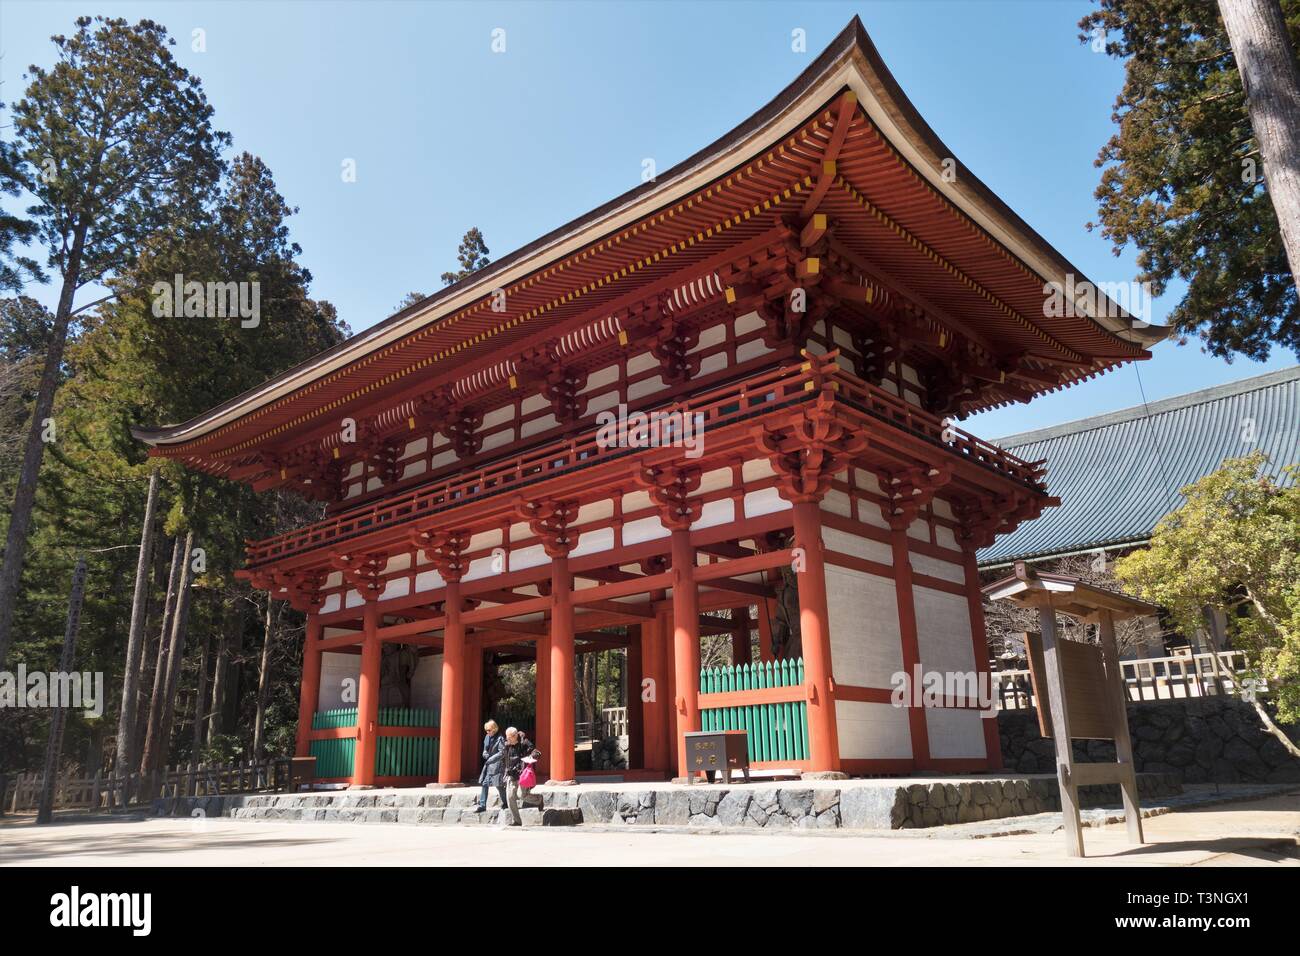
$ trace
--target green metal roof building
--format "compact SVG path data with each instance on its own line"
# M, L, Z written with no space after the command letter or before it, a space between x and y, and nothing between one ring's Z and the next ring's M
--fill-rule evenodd
M998 439L996 444L1029 461L1047 459L1047 488L1063 502L978 553L981 566L995 567L1016 560L1039 560L1084 552L1131 546L1147 541L1159 519L1182 504L1179 489L1216 470L1223 461L1259 450L1269 455L1269 473L1278 480L1288 479L1283 466L1300 462L1300 370L1298 366L1121 411Z

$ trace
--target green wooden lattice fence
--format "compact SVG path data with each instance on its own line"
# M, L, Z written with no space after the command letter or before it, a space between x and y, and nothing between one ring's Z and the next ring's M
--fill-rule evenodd
M806 700L796 701L702 709L701 726L703 730L747 730L750 761L806 760L809 751ZM776 687L799 686L805 681L802 658L704 669L700 672L700 690L701 694L738 692Z
M430 737L390 737L380 736L377 743L375 771L378 776L436 776L438 764L438 739ZM323 778L350 777L354 773L355 738L315 740L311 742L310 753L317 758L316 775ZM438 727L439 712L434 709L414 708L381 708L379 714L380 726L421 727ZM357 722L357 711L355 707L316 712L313 716L312 729L354 728Z

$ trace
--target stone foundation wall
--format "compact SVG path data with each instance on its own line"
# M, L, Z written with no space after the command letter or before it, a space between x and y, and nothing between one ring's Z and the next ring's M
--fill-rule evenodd
M1290 756L1279 741L1265 731L1252 706L1230 696L1167 701L1130 702L1127 715L1134 747L1134 759L1137 772L1174 773L1185 783L1287 783L1300 781L1300 761ZM1054 771L1054 744L1040 735L1035 710L1001 712L998 716L1005 770L1026 773L1049 773ZM1114 761L1114 745L1109 740L1074 741L1075 760L1082 762ZM1289 728L1288 734L1296 740L1300 728Z

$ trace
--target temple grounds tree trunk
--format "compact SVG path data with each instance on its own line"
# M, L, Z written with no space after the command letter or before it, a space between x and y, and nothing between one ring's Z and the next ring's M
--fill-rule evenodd
M1300 71L1278 0L1219 0L1219 6L1245 91L1248 113L1262 154L1266 187L1275 209L1293 277L1300 277Z
M107 281L133 261L140 243L154 234L201 220L224 167L219 153L230 137L210 129L211 109L197 80L175 62L167 46L175 44L162 26L145 19L131 27L124 19L81 17L73 35L53 37L59 60L48 70L32 65L25 97L13 106L15 158L37 171L27 184L38 202L28 210L62 287L14 496L0 575L0 668L7 659L20 580L26 556L38 477L47 441L58 439L48 426L56 390L64 368L64 354L77 291L87 284Z
M140 550L138 557L124 672L122 698L116 744L116 766L123 775L131 764L130 758L132 753L145 621L147 614L148 596L156 506L159 481L158 470L153 470L150 477L142 526Z
M180 679L180 672L186 644L194 579L192 558L194 534L192 530L186 533L180 585L173 614L168 664L156 753L155 770L165 764L170 745Z
M192 735L191 761L198 761L206 722L205 708L208 689L208 673L209 653L212 641L210 633L205 633L198 665Z
M269 686L270 653L276 632L276 615L273 602L268 596L265 616L264 641L260 659L259 667L252 752L254 760L262 759L265 744L264 737L264 725Z
M38 806L37 824L51 823L53 809L54 793L67 711L61 702L51 699L51 725L47 742L41 795ZM64 642L59 667L60 674L69 674L73 667L87 568L86 561L83 557L78 560L73 576Z
M161 722L169 663L171 625L180 584L181 570L186 555L182 550L182 540L179 536L173 540L173 550L163 616L159 630L159 640L144 739L140 760L140 774L146 776L155 760L155 754L158 744L159 726Z

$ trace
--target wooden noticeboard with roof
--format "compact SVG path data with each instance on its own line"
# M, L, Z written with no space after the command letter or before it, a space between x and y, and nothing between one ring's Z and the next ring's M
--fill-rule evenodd
M1136 843L1144 842L1126 705L1126 693L1120 668L1115 636L1116 621L1157 613L1157 607L1124 594L1087 584L1072 576L1037 572L1018 561L1014 575L983 588L989 600L1005 600L1039 610L1040 632L1025 634L1026 646L1041 732L1055 741L1058 778L1069 856L1084 856L1078 792L1081 786L1117 784L1121 791L1129 839ZM1074 763L1072 743L1073 739L1113 739L1117 757L1116 763ZM1060 639L1056 626L1057 612L1097 626L1098 646Z

